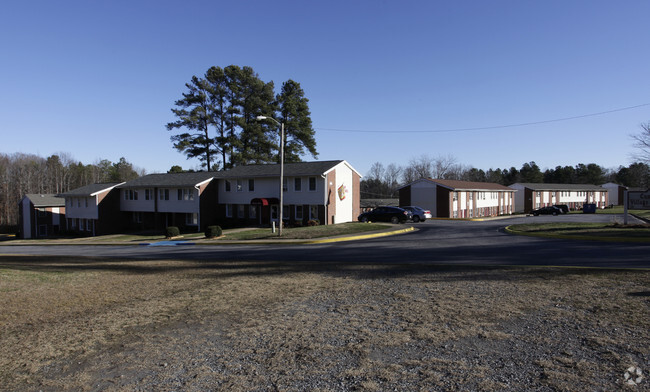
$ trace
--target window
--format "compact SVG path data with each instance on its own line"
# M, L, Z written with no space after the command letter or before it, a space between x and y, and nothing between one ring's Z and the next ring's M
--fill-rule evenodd
M309 177L309 191L316 191L316 177Z
M245 216L245 207L243 204L239 204L238 206L237 204L237 217L241 219L243 219Z
M159 196L160 200L169 200L169 189L160 189L159 192Z
M301 205L297 205L295 208L295 219L298 220L302 220L303 218L303 206Z
M297 192L301 191L302 179L298 177L299 178L294 178L294 190Z
M135 223L141 223L142 221L142 217L141 212L133 212L133 216L132 216L134 224Z
M257 205L250 205L249 208L249 217L250 219L254 219L257 218Z
M239 192L243 191L243 180L239 179L237 179L236 182L236 188L237 192Z
M309 212L310 214L309 219L318 219L318 206L316 205L311 205L310 208Z
M226 192L230 192L231 190L231 185L229 180L225 180L225 190Z
M125 200L138 200L138 191L136 190L125 190Z
M282 215L283 219L289 219L290 217L290 215L289 206L285 205L283 205L283 210Z
M145 195L145 200L152 200L153 198L153 193L152 189L145 189L144 193Z
M76 199L77 201L77 207L81 207L81 203L80 200L82 199L78 198Z
M185 188L187 189L178 189L178 200L186 200L184 201L190 200L194 200L194 191L193 189L189 189Z
M288 180L285 176L283 179L282 189L286 192L288 188L287 181Z
M271 208L271 220L277 220L278 218L278 206L276 205L272 205Z
M226 204L226 217L231 218L233 213L233 205L231 204Z
M458 193L459 192L455 191L453 193L453 201L457 201L458 199Z
M469 200L473 200L473 192L468 192L468 198Z
M255 185L254 179L249 179L248 182L248 189L250 192L254 191L254 183Z
M198 213L187 213L186 216L186 225L189 225L194 226L198 225Z

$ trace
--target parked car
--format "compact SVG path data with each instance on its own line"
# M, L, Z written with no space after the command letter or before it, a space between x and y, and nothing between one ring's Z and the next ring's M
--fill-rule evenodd
M560 208L553 206L549 206L545 207L542 207L531 211L531 214L535 216L542 215L557 215L562 213Z
M413 222L426 221L424 220L428 219L432 218L432 215L430 211L417 206L407 206L403 207L400 207L410 212L411 213Z
M562 214L568 214L570 210L569 209L568 205L554 205L554 207L556 207L560 210Z
M395 207L378 207L371 211L363 213L357 218L361 222L377 221L390 222L394 224L403 223L410 219L412 219L412 215L406 210L401 208Z

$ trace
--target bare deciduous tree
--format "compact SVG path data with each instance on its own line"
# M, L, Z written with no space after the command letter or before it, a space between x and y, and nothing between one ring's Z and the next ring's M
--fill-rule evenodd
M641 132L631 136L635 142L633 146L640 150L639 153L633 155L635 159L646 163L650 163L650 122L644 123L640 124Z

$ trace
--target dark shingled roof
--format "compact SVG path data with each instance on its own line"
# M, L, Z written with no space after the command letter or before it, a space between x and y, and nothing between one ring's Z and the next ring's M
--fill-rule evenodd
M219 178L236 178L259 177L272 177L280 175L280 164L264 164L262 165L238 166L223 172L219 172ZM334 161L317 161L311 162L289 163L284 163L284 176L290 177L297 176L320 175L330 170L344 160L336 160Z
M431 179L431 181L448 188L458 190L482 190L505 191L513 191L513 189L500 184L495 183L483 182L473 182L454 180L449 180Z
M567 184L545 183L516 183L532 190L536 190L559 191L563 190L574 191L602 191L607 190L601 186L590 184Z
M26 194L25 197L27 197L35 207L65 207L65 200L64 198L54 194Z
M217 172L193 172L189 173L164 173L150 174L127 182L117 187L119 188L132 188L155 187L190 187L211 179L217 176Z
M122 183L116 182L112 183L97 183L81 187L61 194L61 196L66 197L78 196L82 197L90 195L112 188Z

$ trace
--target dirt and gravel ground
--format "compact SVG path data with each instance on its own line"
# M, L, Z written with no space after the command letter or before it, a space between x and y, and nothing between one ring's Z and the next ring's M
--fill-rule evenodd
M0 260L0 389L10 391L349 391L354 390L377 391L576 391L648 390L650 365L650 271L630 270L499 268L435 266L328 264L155 261L121 261L93 258L82 259L4 256ZM626 384L625 371L631 367L642 369L642 378L634 374L635 385Z

